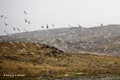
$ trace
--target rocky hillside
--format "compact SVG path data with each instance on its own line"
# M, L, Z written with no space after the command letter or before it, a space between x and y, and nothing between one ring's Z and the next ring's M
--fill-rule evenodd
M29 32L14 34L7 36L1 36L0 39L2 41L23 41L36 42L49 45L52 46L54 46L63 51L68 52L73 52L80 53L81 51L94 52L100 53L104 53L115 56L120 56L120 25L102 25L104 26L99 26L91 28L76 27L68 28L52 29L44 30Z

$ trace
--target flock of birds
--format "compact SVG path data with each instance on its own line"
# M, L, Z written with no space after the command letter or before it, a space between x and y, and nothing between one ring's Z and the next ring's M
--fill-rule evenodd
M21 29L16 27L12 26L12 29L15 31L21 32ZM24 22L30 25L31 23L28 19L24 18ZM42 29L46 29L44 28L48 29L49 27L47 23L46 26L41 26ZM4 15L0 15L1 19L6 19L8 18ZM29 14L24 10L23 9L23 14L25 15ZM4 32L6 35L10 35L9 34L5 29ZM6 26L10 25L9 24L5 22L4 25ZM52 23L52 27L55 27L54 23L53 25ZM28 32L26 31L28 30L24 29L25 32Z
M21 32L21 29L16 27L12 26L13 31L16 31ZM24 18L24 22L30 25L31 23L28 19ZM43 28L48 29L49 27L49 25L47 23L45 26L41 26L42 29L45 29ZM1 15L1 17L0 15L1 19L6 19L8 18L4 15ZM16 48L16 45L11 41L8 42L12 45L13 45L14 48ZM23 14L26 16L28 13L24 10L23 9ZM4 29L4 33L9 36L10 34L5 30ZM27 46L23 43L22 44L24 48L25 49L26 49ZM4 25L6 26L10 25L9 24L5 22ZM39 47L40 47L38 43L35 41L35 44ZM7 51L5 50L6 46L5 49L3 46L3 51ZM54 23L53 25L52 23L52 27L55 27ZM79 27L83 27L82 26L78 24ZM28 30L24 29L25 32L28 32L26 31ZM71 25L68 26L71 27ZM25 50L24 50L24 51L25 51Z
M12 26L12 29L15 31L21 32L21 29L16 27ZM30 25L31 23L28 19L24 18L24 22ZM47 23L45 26L41 26L42 29L46 29L50 28ZM8 18L4 15L1 15L1 17L0 15L1 19L6 19ZM27 11L23 10L23 14L26 15L28 14ZM4 29L4 33L8 35L10 34L5 30ZM10 25L9 24L5 22L4 25L6 26ZM82 28L82 26L78 24L78 27ZM53 24L50 26L55 27L55 25ZM26 31L28 30L24 29L25 32L28 32ZM72 27L70 24L69 27Z

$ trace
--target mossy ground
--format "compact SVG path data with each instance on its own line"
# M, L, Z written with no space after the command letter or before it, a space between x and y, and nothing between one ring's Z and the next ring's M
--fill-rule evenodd
M53 47L50 47L46 45L39 44L27 42L14 42L13 44L11 43L5 42L1 42L0 45L0 67L1 67L0 71L0 75L2 80L6 80L7 78L13 80L22 80L23 77L7 77L2 75L5 74L23 74L25 75L24 79L27 80L36 80L35 76L36 77L38 77L42 76L41 80L47 79L59 77L68 77L87 76L96 76L109 74L116 75L120 75L120 57L116 57L101 55L86 54L70 53L64 53L61 51Z

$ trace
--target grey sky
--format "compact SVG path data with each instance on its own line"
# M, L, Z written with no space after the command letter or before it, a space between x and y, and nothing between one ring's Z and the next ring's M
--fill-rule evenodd
M0 15L4 15L8 18L6 19L1 19L0 17L0 35L6 34L4 32L5 29L8 33L15 33L19 31L13 31L12 26L16 27L21 29L22 32L25 29L29 31L42 29L41 28L42 25L50 24L48 25L52 28L51 24L55 24L55 27L68 27L69 24L73 26L79 26L76 24L79 24L85 27L89 27L96 26L100 25L100 23L107 24L119 24L120 22L120 0L0 0ZM24 18L27 18L31 23L31 25L27 24L24 22ZM25 15L23 14L23 10L25 10L27 11L27 15ZM5 26L4 24L5 22L8 23L8 26Z

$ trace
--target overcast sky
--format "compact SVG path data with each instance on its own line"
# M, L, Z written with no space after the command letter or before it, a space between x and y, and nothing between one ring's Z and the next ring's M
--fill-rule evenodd
M29 31L36 30L40 30L42 25L44 25L44 27L47 23L52 29L52 24L55 24L55 27L68 27L69 24L73 26L79 26L76 24L80 24L81 26L88 27L99 26L101 22L102 23L106 25L107 24L119 24L120 22L120 0L0 0L0 15L4 15L7 17L6 19L2 18L0 18L0 35L6 34L4 32L4 30L8 32L9 33L15 33L19 31L13 31L12 26L13 26L16 28L20 28L21 31L25 31L23 30L25 29ZM24 18L25 18L31 22L31 25L25 23ZM26 16L23 12L24 9L27 13L27 15ZM9 25L5 26L5 24L6 23Z

